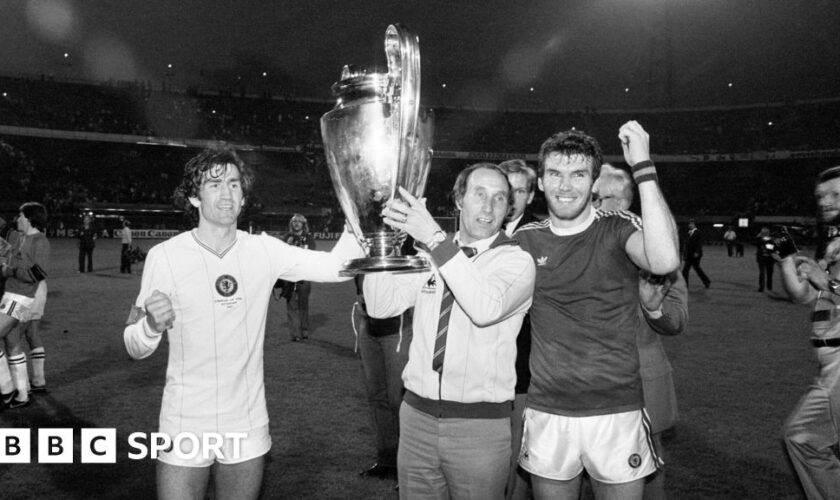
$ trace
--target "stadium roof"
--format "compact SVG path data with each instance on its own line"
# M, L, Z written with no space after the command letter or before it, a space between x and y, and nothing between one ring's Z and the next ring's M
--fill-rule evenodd
M149 81L156 89L165 83L177 87L194 86L326 99L344 64L384 65L383 35L388 25L399 21L420 34L424 104L504 109L555 109L712 106L840 97L840 2L833 0L359 0L24 0L1 3L0 58L3 74L51 75L57 78L133 80Z

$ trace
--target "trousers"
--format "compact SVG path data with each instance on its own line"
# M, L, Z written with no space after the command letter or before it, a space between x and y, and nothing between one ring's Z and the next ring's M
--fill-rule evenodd
M838 445L840 424L840 347L821 347L816 349L820 367L820 372L808 390L795 407L785 424L784 435L785 444L792 463L808 499L834 499L840 492L840 461L832 448Z
M696 272L700 278L703 284L708 287L710 280L700 266L701 257L686 257L686 259L682 270L682 274L686 282L686 285L688 285L689 279L689 270L693 267Z
M418 410L403 401L400 411L400 441L398 455L398 474L400 499L449 499L456 500L463 499L502 500L510 464L511 444L510 418L485 419L471 418L445 418L439 419Z
M399 410L403 394L402 372L408 359L408 351L411 340L410 327L403 329L407 334L400 337L399 333L381 336L370 336L368 329L367 317L363 313L359 331L359 347L368 401L371 409L376 436L377 464L396 467L399 436Z
M290 327L290 338L300 337L304 337L308 336L309 326L309 298L311 290L311 282L305 281L300 281L295 284L295 289L291 296L287 300L287 314Z

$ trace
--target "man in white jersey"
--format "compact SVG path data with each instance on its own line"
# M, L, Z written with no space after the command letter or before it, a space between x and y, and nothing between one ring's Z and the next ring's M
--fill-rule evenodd
M251 170L231 148L207 149L188 162L175 196L198 221L197 227L152 248L147 257L139 293L124 331L125 346L132 357L140 360L154 353L165 331L169 337L169 359L160 417L160 432L169 435L174 445L158 456L157 486L160 499L204 499L212 465L217 499L247 499L259 496L265 456L271 446L263 376L263 347L266 316L271 289L276 280L340 281L338 273L343 260L362 256L362 250L349 234L344 234L330 254L291 246L266 234L254 235L237 229L237 221L254 181ZM195 435L195 440L178 438Z

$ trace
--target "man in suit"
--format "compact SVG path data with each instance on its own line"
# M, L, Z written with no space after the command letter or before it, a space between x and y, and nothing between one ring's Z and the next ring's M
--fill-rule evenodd
M684 265L682 270L682 274L687 286L689 281L689 270L693 267L706 288L710 287L711 281L700 266L700 261L703 255L703 243L702 236L699 232L694 221L692 219L688 224L688 232L684 252Z
M537 183L535 170L522 159L513 159L499 163L499 168L505 172L510 183L513 194L513 201L505 222L505 232L509 237L520 227L528 223L541 220L527 209L534 199Z
M522 417L524 412L526 396L530 381L529 361L531 345L530 320L526 314L516 341L517 353L515 365L517 377L513 410L511 414L511 430L512 444L511 467L506 488L506 499L511 500L528 498L528 474L518 466L518 457L521 444L523 424ZM537 182L536 171L522 159L513 159L502 162L499 166L506 174L513 193L512 204L505 223L505 233L510 237L520 227L531 222L540 221L528 208L534 198Z

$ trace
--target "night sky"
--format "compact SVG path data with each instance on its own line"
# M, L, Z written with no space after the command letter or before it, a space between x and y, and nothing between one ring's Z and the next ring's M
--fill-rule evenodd
M389 23L402 23L414 29L421 38L422 84L425 104L506 108L549 109L712 106L840 97L840 2L832 0L464 0L367 1L303 0L292 1L218 0L8 0L0 3L0 58L3 75L47 75L88 80L144 80L154 85L259 91L288 96L330 99L329 86L338 79L344 63L384 67L383 37Z

